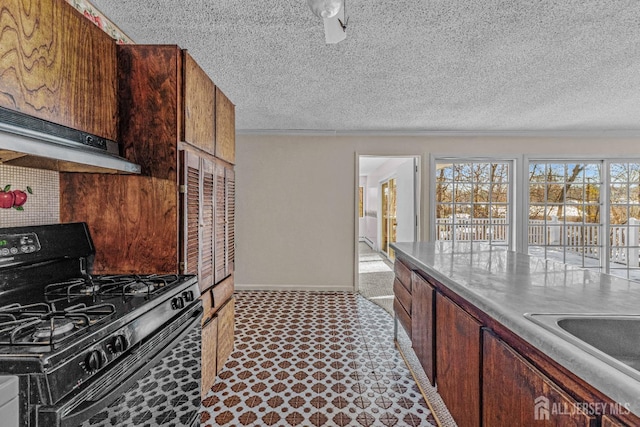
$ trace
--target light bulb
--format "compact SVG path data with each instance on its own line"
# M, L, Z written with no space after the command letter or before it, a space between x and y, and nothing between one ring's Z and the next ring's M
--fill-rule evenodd
M317 16L321 18L331 18L335 16L339 11L341 7L341 0L307 0L309 6L313 13Z

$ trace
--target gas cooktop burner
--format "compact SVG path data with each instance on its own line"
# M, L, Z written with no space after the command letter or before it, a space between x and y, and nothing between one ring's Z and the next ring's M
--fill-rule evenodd
M138 282L134 282L123 287L123 291L125 294L137 296L135 295L145 295L151 293L155 290L155 286L150 283Z
M50 284L46 286L45 293L49 301L54 301L64 299L72 299L73 297L100 296L150 296L175 283L181 280L179 276L171 274L169 275L113 275L91 276L82 277L62 282Z
M57 319L53 318L50 323L45 321L42 327L37 327L36 331L33 333L33 337L37 340L47 339L54 338L59 338L69 334L76 328L76 324L72 321L65 318Z
M80 304L67 308L62 311L56 311L54 303L48 304L41 303L29 305L13 304L0 308L0 344L19 345L52 345L57 344L97 323L112 317L115 313L115 306L111 304L99 304L91 306Z

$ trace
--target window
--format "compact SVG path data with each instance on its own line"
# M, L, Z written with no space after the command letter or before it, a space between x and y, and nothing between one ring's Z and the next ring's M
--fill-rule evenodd
M635 280L640 280L639 264L640 260L639 246L640 208L640 163L611 162L609 166L609 241L610 245L608 269L611 274Z
M513 176L514 160L438 158L433 163L433 194L431 204L434 208L432 234L436 240L479 241L508 246L512 242L532 255L554 260L634 280L640 282L640 164L638 160L597 159L589 160L567 159L529 159L523 157L525 161L522 176L524 189L515 189ZM522 195L523 212L514 212L512 200L519 190ZM516 222L518 234L513 238Z
M596 161L529 161L529 194L527 243L530 254L560 261L634 280L640 281L640 245L639 241L640 213L640 163L604 159Z
M511 161L492 162L471 160L467 161L457 159L453 160L437 159L435 165L435 240L474 241L482 241L497 245L510 245L512 231L510 194L511 190Z
M600 191L602 187L602 162L529 162L529 209L527 241L530 254L585 267L600 269L602 265L602 231Z

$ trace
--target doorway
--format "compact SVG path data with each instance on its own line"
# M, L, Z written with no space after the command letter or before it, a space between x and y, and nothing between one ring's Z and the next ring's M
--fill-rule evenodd
M356 154L356 168L358 175L356 191L355 269L354 282L356 291L360 292L363 296L391 312L393 299L393 265L394 251L389 245L394 242L409 242L418 240L419 232L420 182L420 156L373 156Z
M381 246L380 250L392 261L395 259L394 252L390 245L392 243L396 242L397 232L396 233L397 223L397 218L396 214L397 210L396 185L396 178L391 178L381 184L381 190L382 199L381 210L382 217L381 228Z

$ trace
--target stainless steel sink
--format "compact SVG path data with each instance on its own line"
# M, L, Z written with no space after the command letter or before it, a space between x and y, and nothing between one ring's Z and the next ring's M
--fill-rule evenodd
M562 338L603 361L615 368L640 381L640 315L582 314L538 314L526 313L525 317L549 330Z

